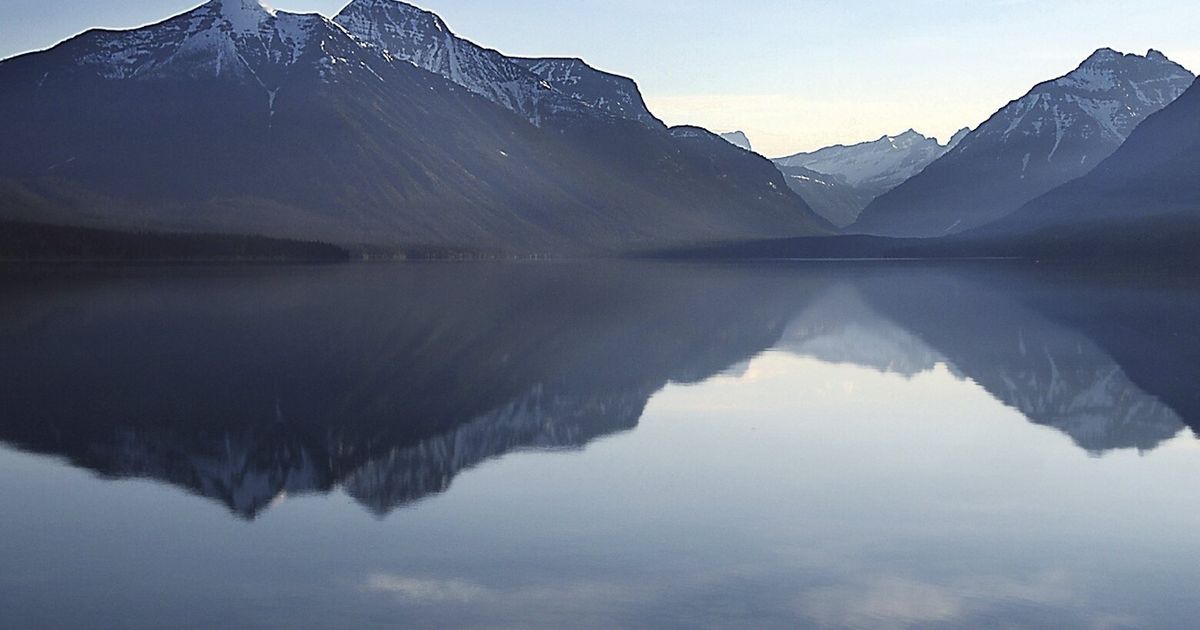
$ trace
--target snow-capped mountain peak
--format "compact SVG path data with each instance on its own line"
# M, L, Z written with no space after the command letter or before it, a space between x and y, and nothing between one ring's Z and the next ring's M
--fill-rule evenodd
M1097 133L1109 139L1114 150L1144 118L1172 102L1189 87L1195 75L1154 49L1145 56L1121 53L1107 47L1096 51L1074 70L1062 77L1042 84L1001 112L1005 122L1002 136L1037 135L1046 127L1054 128L1056 137L1055 149L1059 147L1065 136L1074 130L1086 135ZM1052 159L1058 152L1052 150L1048 159Z
M787 167L803 167L824 174L841 177L850 185L863 188L876 195L886 192L920 172L930 163L945 153L950 148L940 144L936 138L926 136L914 130L910 129L897 135L885 135L876 140L847 146L839 145L828 147L809 153L802 153L776 160L777 164Z
M207 6L217 13L221 18L233 31L241 33L252 33L261 31L269 19L276 17L277 12L268 5L258 0L211 0Z
M439 16L399 0L354 0L335 18L336 22L360 39L420 68L440 75L476 94L521 115L536 125L541 125L546 116L564 113L635 120L652 127L663 126L648 110L635 83L628 78L599 71L576 59L521 59L508 57L495 50L482 47L453 33Z
M326 83L338 82L352 76L379 81L379 67L390 62L386 54L359 41L342 27L320 15L282 12L258 0L212 0L189 11L151 25L128 30L92 29L49 50L52 56L66 59L70 72L55 72L40 78L38 82L67 80L79 73L107 80L218 79L239 81L263 87L270 94L278 90L287 77L300 73L315 73Z
M1102 48L1089 55L1078 67L1063 76L1038 84L1022 97L1008 103L929 168L894 191L877 199L864 212L855 229L867 233L894 236L937 236L971 229L997 220L1057 186L1088 173L1117 149L1141 122L1176 99L1195 81L1192 73L1153 49L1143 56Z
M537 126L546 114L564 111L580 112L588 109L586 105L559 94L540 77L515 63L497 51L485 48L455 35L441 18L435 14L398 0L354 0L339 13L335 22L359 39L383 50L397 59L408 62L419 68L442 76L476 94L524 117Z
M665 128L664 124L650 112L635 81L629 78L596 69L580 58L512 58L513 62L537 75L548 85L562 93L595 109L624 119L636 121L653 128Z

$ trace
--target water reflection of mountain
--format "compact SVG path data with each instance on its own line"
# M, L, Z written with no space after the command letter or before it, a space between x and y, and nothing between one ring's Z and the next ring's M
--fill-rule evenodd
M105 476L157 478L219 501L250 519L283 495L344 490L378 515L446 489L457 474L493 457L520 449L571 449L636 426L648 399L668 382L699 382L772 346L829 362L850 363L911 376L942 362L1038 423L1058 428L1091 453L1120 448L1150 449L1184 428L1180 416L1195 422L1194 385L1200 339L1184 327L1200 302L1188 282L1160 286L1155 293L1139 282L1137 299L1153 308L1133 308L1122 298L1128 288L1015 272L933 271L915 268L728 268L663 265L440 265L66 274L5 282L0 289L0 439L26 450L55 455Z
M772 345L808 290L786 274L617 265L453 266L449 265L241 271L219 274L201 270L184 279L176 272L100 277L54 277L5 286L0 297L0 380L0 438L23 449L62 456L103 476L158 478L220 501L238 514L251 518L284 493L324 492L341 486L377 514L445 489L458 472L516 448L579 448L595 438L634 428L649 397L669 381L697 382Z
M908 282L900 273L879 274L860 285L877 311L923 341L957 372L979 384L1001 402L1022 412L1032 422L1056 428L1071 437L1080 447L1097 454L1110 450L1130 448L1149 450L1178 434L1185 426L1178 412L1134 381L1102 345L1082 330L1057 323L1035 306L1048 291L1067 301L1068 309L1087 318L1106 320L1114 316L1104 311L1102 304L1086 297L1086 285L1063 284L1044 273L990 273L977 270L969 273L920 273L920 281ZM1137 329L1149 324L1133 320L1122 324ZM1071 276L1071 283L1096 279L1086 276ZM1110 284L1105 296L1125 290ZM1179 295L1181 308L1186 305L1189 296Z

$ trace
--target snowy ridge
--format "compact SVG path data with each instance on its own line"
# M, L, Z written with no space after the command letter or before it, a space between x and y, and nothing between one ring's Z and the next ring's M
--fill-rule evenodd
M958 132L949 144L943 146L934 138L925 136L911 129L897 136L884 136L877 140L848 146L838 145L824 148L814 152L798 154L775 160L778 165L789 167L802 167L824 174L840 177L849 185L866 189L878 195L897 186L920 172L927 166L953 148L965 135L966 130Z
M663 126L648 110L636 85L631 79L598 71L577 59L528 59L510 58L495 50L483 47L458 36L435 14L398 0L353 0L334 20L361 40L383 49L396 58L443 77L541 126L546 116L565 113L589 116L625 118L654 127Z
M233 78L258 82L269 91L274 90L293 65L318 69L327 80L335 81L344 73L360 69L374 75L369 62L382 58L357 42L343 29L324 17L314 14L294 14L274 10L255 0L213 0L191 11L156 24L128 31L92 30L58 47L74 57L76 66L107 80L133 80L177 77L196 78Z
M1070 73L1034 86L1028 93L1004 106L957 145L919 174L871 203L852 227L856 232L886 236L935 237L962 232L997 222L1030 201L1067 182L1087 174L1120 147L1139 124L1178 98L1194 81L1193 74L1154 50L1142 56L1101 49L1091 55Z
M987 121L963 143L963 151L976 151L978 146L991 142L1010 144L1027 141L1031 138L1044 138L1036 150L1026 154L1035 162L1039 160L1050 163L1061 161L1090 168L1106 157L1122 143L1142 120L1174 101L1192 84L1195 75L1154 49L1144 56L1125 54L1105 48L1095 52L1076 69L1062 77L1040 84L1022 98L1012 102Z
M663 128L664 124L650 112L636 84L632 79L599 70L576 58L512 58L513 62L534 73L555 89L575 100L624 119L633 120L654 128Z
M556 450L580 448L602 436L635 428L651 391L640 391L601 396L549 391L541 384L506 405L472 419L447 432L409 444L373 451L374 443L349 440L346 436L331 434L320 440L305 440L290 432L286 424L266 428L251 426L242 431L213 435L198 443L191 438L169 432L122 430L111 444L93 444L91 455L104 462L103 474L119 478L153 478L181 485L195 494L215 500L243 518L254 519L286 498L342 490L378 516L447 490L456 476L486 461L525 449Z
M438 74L476 94L508 109L538 125L546 113L586 110L583 104L564 98L534 74L522 68L497 51L481 47L454 34L440 17L430 12L396 0L354 0L334 19L337 23L363 41L383 49L396 58L410 63L421 69Z

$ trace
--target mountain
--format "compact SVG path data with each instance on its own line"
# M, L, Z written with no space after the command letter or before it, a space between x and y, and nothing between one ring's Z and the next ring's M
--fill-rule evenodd
M557 91L594 108L625 119L636 121L653 128L662 128L664 124L650 112L636 84L632 79L595 69L582 60L571 58L512 58L512 61L537 75Z
M608 115L639 122L651 127L663 128L662 123L650 113L633 79L595 70L580 59L524 59L506 56L495 50L485 48L454 34L443 20L436 14L397 0L353 0L333 20L361 40L377 46L397 58L439 75L538 124L548 116L565 113L584 115Z
M402 2L391 0L356 0L347 5L333 20L361 40L377 46L396 58L442 76L467 89L538 124L544 116L563 111L584 113L591 109L581 102L561 94L538 76L516 64L497 51L482 47L455 35L441 18L433 13Z
M814 211L841 229L853 224L872 200L912 177L955 146L970 130L959 130L945 147L935 139L911 130L897 136L884 136L878 140L849 146L838 145L775 160L775 164L784 175L790 187L805 200Z
M839 228L844 228L854 223L863 210L874 197L870 193L850 185L842 177L823 174L801 166L788 166L777 164L778 170L784 175L787 185L802 198L815 212Z
M753 151L752 144L744 132L740 131L736 131L732 132L718 134L720 137L733 145L748 151Z
M1040 84L1020 99L1011 102L963 140L958 147L930 165L922 173L872 202L852 229L856 232L892 236L937 236L968 230L997 220L1052 189L1087 173L1116 150L1141 122L1179 97L1194 82L1193 74L1153 49L1145 56L1119 53L1110 49L1100 49L1066 76Z
M1007 234L1037 231L1066 239L1100 231L1121 234L1151 243L1157 243L1195 233L1200 223L1200 82L1196 82L1181 97L1140 124L1117 151L1088 174L1064 185L1031 202L1005 219L987 227L988 233ZM1194 248L1194 240L1188 240L1187 248Z
M568 96L498 55L457 44L425 57L433 68L443 58L461 84L419 67L391 47L413 56L417 48L367 42L323 16L276 12L253 0L214 0L172 19L129 31L90 30L49 50L0 61L0 219L114 229L241 234L393 248L440 247L524 253L612 252L662 243L731 239L755 235L826 232L830 228L790 191L770 162L735 149L696 151L664 130L621 117ZM347 23L371 33L405 33L415 42L435 41L380 17L376 24L363 18L398 2L357 0L343 14L360 16Z
M840 145L828 147L809 153L802 153L774 160L778 165L792 167L804 167L820 173L842 177L846 183L874 195L879 195L897 186L919 173L928 165L948 151L964 134L965 130L957 133L948 145L942 146L935 138L927 137L911 129L897 136L885 136L877 140L848 146Z

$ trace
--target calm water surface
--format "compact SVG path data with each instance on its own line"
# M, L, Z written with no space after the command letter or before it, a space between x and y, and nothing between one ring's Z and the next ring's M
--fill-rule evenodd
M731 627L738 628L1193 628L1200 617L1200 441L1200 281L1189 273L1102 274L1013 266L834 265L700 266L633 263L147 269L5 273L0 289L0 627L11 628Z

